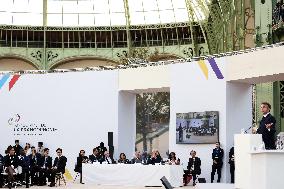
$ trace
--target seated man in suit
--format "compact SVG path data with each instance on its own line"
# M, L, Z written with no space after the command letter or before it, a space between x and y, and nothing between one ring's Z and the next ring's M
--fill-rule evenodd
M110 164L114 164L116 162L112 159L114 158L111 158L109 153L107 150L104 154L104 160L103 158L102 163Z
M39 164L40 168L39 181L39 185L42 186L46 185L46 179L49 178L50 172L51 174L52 162L52 157L49 156L49 150L48 148L44 148L43 152L43 156L41 156Z
M23 148L20 152L20 156L18 156L19 160L19 166L23 167L22 168L22 173L19 178L20 178L20 181L24 184L26 184L26 187L29 187L29 180L30 164L30 160L28 156L26 154L26 150L23 150Z
M142 157L140 151L136 151L135 153L135 157L134 155L133 159L131 159L131 164L140 163L142 163Z
M100 158L98 149L96 148L93 149L93 154L91 155L89 155L89 161L92 163L96 162L100 162L101 158Z
M63 149L59 148L56 150L57 156L56 158L55 158L53 166L51 172L50 181L51 179L50 187L56 186L55 185L55 179L56 173L60 173L64 174L65 173L65 169L67 161L67 158L66 157L62 155L62 150Z
M4 163L3 161L3 157L0 153L0 188L2 188L3 184L3 175L2 175Z
M5 171L8 175L8 187L11 188L12 186L12 182L16 181L15 180L14 173L16 173L16 170L19 164L19 161L18 156L15 155L15 150L12 146L12 148L9 148L9 152L8 153L4 158L4 169Z
M28 156L30 160L30 167L31 183L33 185L37 185L39 184L39 180L37 172L38 174L40 170L40 165L39 165L41 157L41 155L37 153L35 148L32 149L32 154L31 154Z
M190 155L193 157L189 158L187 169L189 169L185 171L184 178L184 185L186 186L190 180L187 179L189 175L192 175L193 179L193 186L195 186L196 179L196 175L200 175L201 173L201 162L200 158L196 157L196 151L191 150Z

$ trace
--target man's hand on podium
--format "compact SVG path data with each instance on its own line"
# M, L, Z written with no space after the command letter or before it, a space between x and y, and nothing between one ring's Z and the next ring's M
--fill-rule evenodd
M253 127L252 129L252 133L255 134L257 133L258 127Z

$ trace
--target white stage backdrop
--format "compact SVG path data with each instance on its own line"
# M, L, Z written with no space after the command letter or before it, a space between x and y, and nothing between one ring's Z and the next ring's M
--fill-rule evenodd
M19 139L22 147L27 141L36 146L38 141L44 142L44 146L50 148L51 154L54 158L55 150L59 147L63 149L63 153L68 159L68 170L72 172L80 149L85 149L87 154L91 154L94 147L98 146L101 141L107 146L107 142L108 132L114 132L114 136L115 156L117 156L118 130L118 71L102 71L100 72L92 72L34 75L22 75L15 84L13 88L9 91L8 86L12 76L8 80L4 86L0 89L0 129L1 133L0 142L0 152L2 155L9 144L14 144L14 139Z
M226 80L217 78L207 60L203 63L194 62L185 64L176 64L171 66L171 94L170 98L171 102L170 139L170 151L176 151L177 156L181 158L181 160L184 164L184 168L186 168L191 149L197 151L197 156L201 158L202 164L201 168L202 172L201 177L205 177L207 182L210 182L210 175L212 162L211 158L211 154L215 144L176 144L176 113L200 112L207 111L219 111L219 139L223 148L226 147ZM225 66L224 59L219 59L215 61L224 77L225 75ZM208 74L208 80L202 70L202 66ZM226 160L224 157L224 165L226 166ZM223 172L223 179L226 179ZM217 174L215 178L217 179Z

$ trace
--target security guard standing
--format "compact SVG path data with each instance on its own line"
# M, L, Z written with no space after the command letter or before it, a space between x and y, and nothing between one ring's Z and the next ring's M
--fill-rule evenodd
M220 148L220 142L216 142L216 147L217 148L213 149L212 156L213 163L212 166L211 179L211 183L213 183L216 170L217 170L218 179L217 182L220 183L221 177L221 171L223 164L223 157L224 153L223 149Z

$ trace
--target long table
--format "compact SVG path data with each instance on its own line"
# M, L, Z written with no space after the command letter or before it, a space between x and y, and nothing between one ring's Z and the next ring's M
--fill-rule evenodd
M130 164L83 164L82 170L83 176L83 181L87 184L111 185L126 186L163 186L160 180L164 175L173 187L179 187L183 185L183 169L181 165L152 165Z

